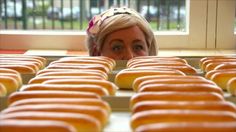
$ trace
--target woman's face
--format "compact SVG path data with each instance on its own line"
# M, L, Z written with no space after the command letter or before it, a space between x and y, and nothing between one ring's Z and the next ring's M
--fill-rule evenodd
M134 26L127 28L123 29L113 32L110 34L105 38L103 46L101 50L101 54L102 56L106 56L112 58L116 60L127 60L137 56L147 56L148 54L148 49L144 33L142 32L138 26Z

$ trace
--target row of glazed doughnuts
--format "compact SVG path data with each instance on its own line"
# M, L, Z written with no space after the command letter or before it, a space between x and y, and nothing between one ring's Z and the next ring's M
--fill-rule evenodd
M166 57L148 56L140 56L142 57L137 57L130 59L127 63L127 68L133 69L138 68L159 68L157 69L164 68L178 70L188 75L196 75L197 73L196 69L190 65L188 63L186 60L178 57Z
M19 120L18 126L21 121L28 120L41 121L45 121L49 120L62 122L67 123L78 131L83 131L87 132L93 131L98 132L96 131L101 131L103 127L107 124L109 116L111 111L110 106L97 95L93 93L74 92L54 91L53 92L49 91L36 91L32 92L27 92L24 94L30 94L32 98L22 99L10 104L8 108L7 108L1 112L0 122L2 123L9 120ZM0 125L1 130L8 130L3 128L7 127L7 124L5 127ZM27 126L26 128L22 128L27 131ZM32 97L35 95L37 97Z
M0 58L0 68L6 68L18 71L21 74L35 74L40 70L44 68L46 64L46 59L42 57L37 56L33 56L17 55L18 56L10 55L1 55Z
M186 60L181 58L175 57L166 57L148 56L144 56L142 57L138 57L131 59L127 62L127 69L124 69L119 72L118 73L115 78L115 82L118 87L122 89L130 89L134 88L135 91L135 89L132 85L135 78L147 75L195 75L197 74L197 70L188 64Z
M201 69L205 72L205 78L206 78L213 81L224 90L227 90L231 95L235 96L236 94L236 57L218 56L214 56L216 57L205 57L201 59L199 64Z
M2 97L10 94L13 92L17 91L22 85L22 80L21 75L24 74L34 74L45 67L46 61L46 59L42 57L34 56L25 56L1 55L0 58L0 79L1 77L0 84L0 97Z
M190 76L168 75L157 75L155 76L146 76L138 78L135 80L133 85L137 86L136 90L138 93L133 96L130 101L130 107L132 112L131 121L131 128L135 131L139 132L150 131L181 131L185 130L196 131L235 131L236 127L236 106L232 103L225 101L223 95L223 91L216 85L212 82L202 77L198 76Z
M44 89L45 90L56 90L77 91L75 90L86 92L95 92L100 95L103 96L111 95L115 95L117 89L118 89L114 83L108 81L108 74L115 66L115 61L105 57L65 57L51 63L44 69L38 72L35 77L30 80L27 86L22 88L23 91L40 90Z
M111 71L115 64L114 61L104 57L69 57L65 58L62 58L49 64L46 68L38 72L35 78L32 78L26 86L22 87L20 92L16 92L10 95L8 100L9 106L8 108L1 112L1 122L12 122L15 120L21 120L25 121L31 120L43 122L48 120L52 121L56 121L60 123L64 123L65 126L71 130L90 132L102 131L108 122L109 116L111 112L111 108L106 102L101 99L101 96L114 95L117 88L113 83L107 81L107 73ZM7 123L5 123L5 127L2 128L7 130ZM53 127L57 123L51 123ZM63 129L56 128L58 131Z
M0 68L0 79L1 77L0 82L0 97L4 97L11 94L12 93L18 90L22 85L22 79L20 73L14 70L5 68Z

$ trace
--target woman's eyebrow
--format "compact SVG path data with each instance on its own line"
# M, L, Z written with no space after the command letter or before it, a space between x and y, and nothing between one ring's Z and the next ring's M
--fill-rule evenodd
M119 42L123 43L123 40L121 39L114 39L109 42L110 45L114 43L115 42Z
M136 39L132 41L132 43L141 42L144 44L145 44L145 42L139 39Z

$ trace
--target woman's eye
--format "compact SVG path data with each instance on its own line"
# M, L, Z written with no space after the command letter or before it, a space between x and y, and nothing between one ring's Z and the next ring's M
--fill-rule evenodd
M112 50L116 52L120 51L122 48L122 46L115 46L111 48L113 49Z
M112 50L112 51L117 52L121 51L123 49L123 45L120 43L115 43L114 45L113 43Z
M139 45L134 45L133 49L135 50L133 51L139 51L144 49L143 45L137 44Z

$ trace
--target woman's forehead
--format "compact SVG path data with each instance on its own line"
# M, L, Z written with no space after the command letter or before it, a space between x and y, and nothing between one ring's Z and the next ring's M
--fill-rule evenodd
M126 28L115 31L107 35L106 39L107 41L111 41L115 39L124 40L135 40L133 39L144 40L145 42L145 36L141 29L137 26L135 26L137 25Z

